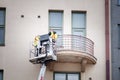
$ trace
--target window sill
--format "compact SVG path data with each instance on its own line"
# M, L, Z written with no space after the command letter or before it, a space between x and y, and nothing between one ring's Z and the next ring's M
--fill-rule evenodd
M6 45L4 44L0 44L0 47L4 47Z
M120 7L120 4L117 4L118 7Z

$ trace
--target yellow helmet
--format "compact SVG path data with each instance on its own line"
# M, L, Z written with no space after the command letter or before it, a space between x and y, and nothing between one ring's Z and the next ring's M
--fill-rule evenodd
M36 47L38 45L40 38L39 34L38 36L36 36L34 40L33 45L34 46Z
M51 36L53 40L54 39L57 39L57 35L56 32L53 32Z

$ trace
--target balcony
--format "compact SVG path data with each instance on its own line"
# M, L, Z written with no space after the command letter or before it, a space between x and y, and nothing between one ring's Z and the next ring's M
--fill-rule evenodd
M92 40L91 42L91 40L87 38L82 36L72 35L61 35L63 36L59 36L57 40L57 63L80 63L81 65L81 72L84 72L85 70L86 63L87 64L95 64L97 60L94 56L94 44ZM54 70L54 63L51 63L53 64L48 67L52 70Z
M94 57L94 44L92 40L91 42L91 40L87 38L82 36L72 35L61 35L63 36L59 36L57 42L57 52L58 62L77 62L81 63L83 61L81 60L86 60L87 62L87 63L91 64L95 64L97 59Z

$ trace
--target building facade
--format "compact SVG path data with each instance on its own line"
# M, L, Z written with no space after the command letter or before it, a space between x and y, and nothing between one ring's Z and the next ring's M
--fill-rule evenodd
M58 61L51 63L47 66L47 70L45 74L45 80L72 80L106 80L106 60L105 53L106 55L105 44L105 1L103 0L91 0L93 1L87 0L76 0L72 1L62 0L51 0L53 1L47 0L1 0L0 3L0 79L3 80L37 80L39 72L41 65L39 64L34 64L29 61L30 56L29 56L31 48L32 42L33 41L35 36L44 34L48 33L51 29L56 31L59 35L58 40L57 46L58 46L57 50Z
M120 57L119 59L120 53L120 41L119 43L120 37L120 15L119 17L120 11L120 0L111 0L111 51L112 55L111 53L112 63L112 80L119 80L120 78L120 62L119 64Z

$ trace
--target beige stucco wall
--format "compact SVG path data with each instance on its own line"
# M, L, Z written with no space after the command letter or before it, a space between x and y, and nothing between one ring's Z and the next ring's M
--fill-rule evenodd
M83 11L87 11L87 29L87 37L94 41L95 45L94 52L94 54L97 59L97 63L94 65L87 65L86 70L86 72L82 73L81 74L81 80L88 80L90 76L94 80L105 80L105 25L104 4L104 0L76 0L72 1L68 0L1 0L0 3L0 7L6 7L6 16L5 45L4 47L0 47L0 69L4 69L4 80L37 80L38 75L40 67L40 65L35 65L29 62L29 49L31 41L33 40L36 35L40 34L44 34L48 32L48 10L62 10L64 11L64 15L63 30L64 34L70 34L71 32L71 11L74 10ZM80 64L76 64L64 63L62 67L60 64L54 66L56 71L71 71L79 72L80 70ZM46 77L45 80L53 80L53 72L52 72L47 69L45 77ZM24 15L24 18L21 18L21 15ZM36 17L40 15L41 17L39 18ZM63 66L67 66L67 69Z

